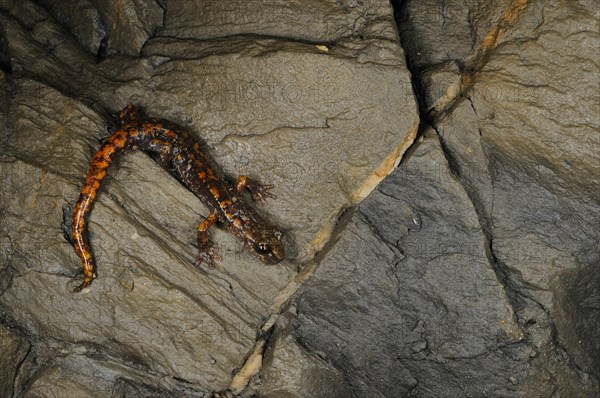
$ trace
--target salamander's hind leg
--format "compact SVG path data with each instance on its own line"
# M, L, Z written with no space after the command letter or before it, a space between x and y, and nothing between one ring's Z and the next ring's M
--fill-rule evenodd
M273 189L274 185L270 184L262 185L256 181L244 175L240 175L238 179L236 185L237 191L241 191L244 189L248 189L250 192L254 200L264 202L268 198L276 198L276 195L272 194L269 190Z
M207 263L210 269L215 267L214 260L221 260L221 256L219 255L218 250L210 241L208 233L209 228L217 221L217 212L213 212L208 216L198 225L197 232L198 240L199 254L194 265L199 266L203 262Z

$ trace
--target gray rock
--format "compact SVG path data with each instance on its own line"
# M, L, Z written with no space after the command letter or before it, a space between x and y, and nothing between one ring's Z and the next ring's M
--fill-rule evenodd
M570 4L520 1L480 2L393 1L405 53L399 44L388 1L241 2L171 1L124 2L85 0L69 3L0 0L0 323L2 328L0 366L16 396L215 397L250 396L593 397L600 395L599 296L600 144L597 6L592 0ZM92 154L106 135L111 114L130 102L138 103L151 115L171 119L201 138L225 175L247 174L276 186L277 199L256 209L286 231L287 261L273 268L258 263L225 231L215 227L211 235L224 257L215 270L195 268L195 226L208 209L143 153L126 156L110 172L91 217L91 233L100 275L88 291L76 296L69 292L80 263L60 232L63 204L75 201ZM361 202L396 165L414 139L419 121L412 85L423 113L422 136L400 165L365 201ZM99 63L89 54L97 52L107 36L106 59Z
M60 397L65 396L76 398L91 398L101 396L108 396L116 398L125 397L155 398L178 397L201 398L207 396L207 393L194 388L190 384L141 371L134 366L130 367L126 364L94 359L84 355L72 354L65 355L64 350L62 356L51 358L46 358L44 365L40 367L19 396L26 398L40 398L52 396Z
M403 54L396 37L390 5L384 1L325 6L331 14L319 32L304 29L301 38L265 23L272 16L261 2L244 3L260 22L247 32L222 30L214 37L207 37L203 25L184 27L187 21L205 18L203 7L187 8L188 2L169 2L164 33L146 42L148 33L131 17L121 25L130 36L111 35L112 50L130 53L139 50L140 37L147 44L140 57L110 56L98 64L89 56L102 32L99 22L76 40L73 34L88 16L71 23L69 11L48 3L48 11L34 2L0 2L0 20L13 74L0 80L7 89L2 115L2 241L0 311L30 335L40 366L34 369L24 395L33 396L69 391L81 395L144 394L144 384L126 382L130 369L114 369L114 363L127 364L149 374L180 380L203 392L223 391L254 345L257 330L270 314L274 300L295 274L300 262L311 258L327 243L340 211L359 202L393 169L417 132L418 117ZM224 258L215 270L195 268L195 227L208 209L145 154L130 154L112 168L90 218L91 239L100 275L88 291L76 296L70 293L80 263L59 229L64 204L75 201L91 157L107 133L108 114L119 110L129 101L142 106L148 114L175 121L205 141L205 147L230 178L244 173L276 186L277 200L255 207L287 232L288 261L276 267L265 267L246 253L232 236L217 227L210 232ZM52 350L42 356L41 337L59 340L65 361L52 361ZM106 20L122 11L116 1L96 10ZM91 360L91 371L69 371L72 367ZM324 5L316 1L314 10L302 3L302 12L323 10ZM400 111L389 114L389 105ZM144 27L155 25L152 17ZM57 382L65 372L72 375Z
M103 56L107 54L123 53L134 56L138 55L145 42L162 26L164 15L164 10L159 1L147 0L132 2L97 0L72 0L67 3L48 0L42 0L38 2L59 22L64 26L93 54ZM101 50L105 54L98 54ZM106 44L101 43L105 40ZM103 44L106 48L102 49Z
M240 254L234 238L219 230L214 236L230 266L221 272L196 269L193 264L196 253L194 232L200 210L198 200L146 156L138 153L123 160L115 175L113 188L107 187L108 195L101 195L92 215L92 238L101 276L87 293L76 295L70 293L72 286L67 283L79 268L78 259L61 234L60 223L64 202L76 197L77 185L64 176L79 174L69 169L69 165L85 174L87 155L73 156L85 141L76 139L87 130L100 130L95 113L89 113L91 119L75 105L63 109L65 98L37 83L23 82L13 104L28 103L28 107L11 106L10 129L19 133L9 138L8 153L22 159L3 164L3 192L13 194L5 196L4 207L5 245L11 253L6 259L13 276L0 298L4 312L30 332L53 336L72 343L86 342L103 346L107 354L123 357L134 357L141 366L216 389L225 388L232 371L254 341L254 331L277 291L276 286L283 286L291 273L284 267L267 268ZM250 274L261 287L250 289L244 280ZM143 176L143 170L154 170L156 177ZM250 262L246 267L239 267L239 261ZM44 134L43 131L54 131L59 134Z
M407 55L424 90L422 110L435 109L429 115L442 142L441 148L429 132L420 147L362 205L299 298L298 337L315 352L323 351L336 368L343 369L364 396L564 396L591 397L599 395L598 292L600 198L597 92L585 89L598 86L598 39L593 2L582 2L576 10L565 5L535 3L506 13L487 32L501 32L489 42L485 34L470 44L449 45L445 54L438 53L439 42L422 40L423 49L409 50ZM434 321L435 332L428 332L426 324L414 320L423 314L435 320L423 305L416 305L422 295L442 302L438 313L452 313L445 300L461 297L463 283L479 280L466 274L458 281L440 271L430 274L426 270L440 261L447 267L468 248L477 254L484 248L487 267L502 286L502 301L514 314L512 323L521 337L509 344L484 345L479 355L451 355L414 336L443 334L446 328L460 332L442 340L447 347L459 336L470 336L460 347L469 350L480 346L478 329L488 339L495 335L473 326L462 333L449 318ZM477 288L476 298L484 301L485 314L474 314L471 301L459 302L455 318L472 316L490 326L487 300L499 294ZM483 244L471 245L462 225L469 219L477 219ZM437 9L408 1L403 16L412 10L424 15L435 15ZM440 25L401 19L401 23L413 24L424 32L437 32ZM465 190L458 200L442 200L450 184ZM439 295L439 279L453 287L448 296ZM409 268L418 252L423 260L419 267ZM470 217L455 217L471 207ZM421 238L418 233L425 225L431 228ZM574 64L583 66L580 73L572 74ZM456 64L477 68L473 70L455 68ZM433 226L452 230L441 234Z
M314 42L334 43L344 38L369 37L376 37L397 41L397 36L393 27L392 15L389 3L385 1L375 0L356 1L346 0L327 2L316 1L310 2L297 0L282 2L270 0L265 2L242 1L238 0L225 3L220 1L187 0L169 2L163 35L183 38L208 39L246 35L285 38Z
M467 101L458 105L451 117L436 125L455 170L477 207L488 236L492 239L491 247L497 267L517 306L541 306L557 331L554 343L564 347L577 366L600 376L600 321L597 295L592 293L600 287L597 276L600 257L598 249L600 212L600 156L598 134L600 127L597 105L600 97L585 86L599 86L598 67L600 57L597 51L598 33L582 30L580 26L592 26L595 22L595 4L583 1L577 10L566 7L538 5L528 11L513 33L513 39L505 42L480 72ZM539 14L543 14L544 24L538 27L536 40L527 40L530 26L540 19ZM571 74L574 63L583 68L575 75Z
M13 395L16 376L19 369L29 350L30 346L27 340L4 325L0 325L0 395L3 397L10 397Z
M517 346L523 337L503 287L495 273L489 257L489 247L467 194L448 169L441 148L434 135L429 134L401 168L388 177L371 196L362 203L313 277L305 286L298 300L297 332L300 343L320 353L337 368L343 370L358 396L476 396L514 390L507 378L518 369L516 361L502 372L497 371L507 364L497 360L505 346Z
M404 56L397 42L370 39L346 44L338 49L282 40L273 45L273 40L259 41L249 37L234 41L232 47L225 41L210 44L209 51L202 45L195 46L185 41L162 40L159 45L150 45L140 60L115 58L94 66L73 47L57 44L52 57L45 57L42 50L10 16L4 16L7 28L14 40L10 42L15 68L46 76L69 93L87 86L86 97L106 110L119 111L128 101L144 106L148 113L170 119L200 134L227 175L246 173L274 184L281 200L275 201L266 209L275 222L290 231L289 235L295 244L290 251L295 259L305 262L324 246L341 210L362 200L395 165L414 138L418 124L417 109L404 65ZM59 61L68 57L84 71L60 69ZM57 42L64 38L62 32L46 26L45 33L54 36ZM390 8L386 6L388 27L393 31ZM383 14L372 17L380 26ZM403 111L393 113L386 112L389 106ZM286 195L297 200L302 206L285 199ZM326 185L326 192L319 188Z
M258 396L266 398L316 398L320 397L335 398L349 398L355 396L340 371L328 364L312 352L299 345L293 333L291 318L295 317L295 313L289 312L279 318L274 338L265 354L263 362L263 371L260 376L260 384L256 389Z
M417 1L413 0L407 0L398 6L399 28L402 43L407 53L410 65L415 71L452 61L457 61L462 64L473 50L480 46L487 34L495 25L509 6L516 3L509 0L505 0L493 2L479 1L451 2L441 2L434 0Z
M296 329L300 343L321 356L346 375L357 395L373 397L417 396L421 397L466 396L546 397L555 394L563 396L592 397L598 393L598 381L572 363L574 358L559 346L562 339L572 337L576 330L556 336L555 315L540 305L534 291L522 289L517 292L511 280L498 265L479 221L479 214L460 182L450 170L436 135L429 131L422 142L401 167L391 175L360 205L337 241L297 299L298 313ZM594 320L580 320L578 326L590 333ZM579 286L586 288L597 282L597 278L592 278ZM581 292L568 303L574 305ZM586 315L591 316L595 310L589 308ZM595 339L585 343L593 347Z

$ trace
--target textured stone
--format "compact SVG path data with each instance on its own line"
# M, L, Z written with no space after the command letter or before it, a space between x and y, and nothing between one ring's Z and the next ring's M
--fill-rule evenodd
M149 37L151 37L162 24L164 11L159 2L154 0L145 0L132 2L109 0L71 0L67 2L58 2L50 0L40 0L39 3L43 5L55 19L68 29L91 53L102 56L119 52L131 55L138 55L142 47ZM106 40L105 49L101 49L103 40ZM98 52L104 50L104 55Z
M410 393L419 396L479 396L486 391L499 393L505 389L512 389L508 379L510 369L497 373L502 364L493 360L504 347L518 344L523 337L503 288L491 264L488 245L468 196L448 168L436 137L430 134L401 168L388 177L370 197L362 203L313 277L305 286L298 300L297 332L300 343L321 354L337 368L343 370L358 396L403 396ZM479 372L470 376L472 366L478 366ZM465 384L466 377L472 377L477 381Z
M70 354L59 357L48 358L44 366L39 368L32 380L19 395L25 398L43 398L51 396L81 398L90 398L102 396L108 396L118 398L157 398L161 397L192 398L201 398L206 396L206 392L192 388L190 384L159 377L123 364L93 359L88 356L77 354Z
M464 61L472 51L478 47L484 40L487 34L497 23L506 9L511 4L511 0L505 0L492 2L480 1L442 2L431 0L420 1L412 0L406 0L399 8L398 13L400 34L403 46L406 50L411 67L417 70L452 61Z
M17 373L19 368L28 352L30 346L25 339L3 325L0 325L0 395L3 397L12 397Z
M264 371L260 374L260 384L257 388L258 396L266 398L280 398L284 397L293 398L349 398L355 395L343 377L343 374L306 349L299 345L294 335L290 319L296 315L290 312L281 317L276 329L276 337L272 339L269 349L265 353L265 358L263 362Z
M81 86L87 87L86 96L103 105L103 110L119 111L127 102L134 102L145 107L149 114L165 117L187 127L206 142L227 175L246 173L276 185L280 200L272 202L266 210L276 223L287 229L294 244L289 253L302 262L312 257L326 242L340 211L364 198L398 162L401 155L414 139L418 123L417 111L400 47L385 41L363 40L324 52L311 44L266 41L262 42L249 38L230 46L227 41L211 45L211 52L221 55L208 55L204 46L185 46L186 42L161 41L162 46L149 45L142 60L113 59L96 66L85 64L75 49L61 44L55 48L55 56L38 63L36 53L42 51L10 17L6 17L8 29L15 39L10 50L16 58L15 65L51 77L67 91L75 91ZM69 57L85 66L83 72L59 70L57 62L62 57ZM393 113L387 112L388 106L403 111Z
M62 208L66 198L77 196L77 185L66 181L65 176L78 174L69 168L80 169L79 175L85 175L86 155L73 156L86 140L78 140L86 130L100 130L97 116L90 112L91 119L75 105L65 107L65 99L55 92L33 82L23 82L10 110L11 129L16 135L8 137L8 153L23 159L3 164L3 192L14 194L4 198L4 224L8 232L5 242L11 253L7 260L14 272L8 288L0 298L6 313L29 330L56 336L73 343L87 341L104 346L106 351L118 356L134 356L148 368L209 386L225 386L231 372L254 341L254 329L280 286L290 277L286 267L267 268L257 263L242 268L237 275L232 266L223 272L199 270L192 265L196 254L194 230L200 210L197 199L145 155L137 154L123 160L108 195L102 195L94 209L91 230L100 277L89 292L77 295L69 293L72 286L66 284L80 266L72 248L64 239L60 230ZM222 230L215 234L224 255L234 265L240 256L235 240ZM247 274L267 272L259 278L253 277L262 286L253 293L241 283ZM158 173L148 181L139 171L153 169ZM23 240L24 225L30 225Z
M542 306L557 328L557 343L564 346L577 365L600 376L600 322L596 296L589 293L600 288L597 277L600 255L598 250L600 214L600 121L598 92L587 88L599 85L600 55L595 50L600 37L594 29L582 31L581 26L597 25L594 2L582 2L577 9L553 5L528 7L521 23L480 72L467 100L456 107L451 118L438 123L437 127L458 175L468 189L492 240L492 251L508 286L516 297L529 299L527 305ZM541 20L543 14L543 24L538 27L535 40L527 40L530 27ZM582 71L572 75L573 64L578 64Z
M392 15L388 1L368 0L362 1L346 0L331 2L294 0L285 2L274 0L263 1L258 8L256 2L239 0L224 2L217 0L169 0L163 35L183 38L210 39L240 35L251 35L279 37L316 42L337 42L344 38L365 37L374 37L397 40L397 36L392 24Z
M600 213L600 112L598 91L588 89L599 85L600 62L597 5L592 1L578 3L577 7L539 2L514 1L501 12L495 12L497 24L478 30L477 40L463 40L462 45L449 41L442 53L436 32L455 29L451 24L422 23L422 16L435 14L435 7L428 8L414 2L406 2L401 27L404 45L419 45L418 51L407 50L408 65L417 66L415 79L421 83L422 110L434 110L430 117L441 139L446 156L454 173L469 194L490 244L494 267L505 286L525 336L525 342L535 354L527 384L520 386L534 396L545 396L532 381L551 383L556 394L585 397L598 395L600 346L598 302L600 253L598 249ZM588 388L572 390L572 380L588 380ZM413 42L415 28L432 40ZM473 13L479 5L467 3Z
M569 3L516 0L489 2L393 1L404 51L399 45L388 1L241 2L193 1L126 2L83 0L70 2L71 9L57 2L0 0L0 81L0 319L29 351L18 370L4 357L0 369L8 369L17 396L204 396L232 396L233 383L242 396L523 397L595 397L600 394L599 297L600 151L599 66L597 5L591 0ZM273 268L257 263L223 228L210 231L224 258L215 271L191 266L196 253L194 227L208 209L143 153L131 154L112 169L90 219L100 276L89 291L75 296L69 292L80 263L60 232L63 204L74 201L90 160L115 113L129 101L143 106L149 114L174 120L205 141L205 147L229 177L244 173L276 186L277 199L256 208L286 230L287 261ZM421 137L400 165L363 203L359 203L396 165L415 136L418 121L413 86L422 112ZM109 37L106 58L99 63L93 58L103 37Z
M139 18L119 7L138 7L132 3L105 2L109 10L98 7L94 27L75 38L74 33L90 15L76 21L55 3L0 2L0 23L12 75L2 75L7 94L2 109L2 204L2 247L0 306L3 316L22 327L33 340L47 336L61 342L60 353L76 363L87 360L130 363L150 374L182 380L205 392L224 390L255 344L257 330L269 315L274 301L302 262L313 258L330 238L339 213L363 199L394 168L415 136L419 118L388 2L380 1L346 6L302 3L302 11L319 17L324 6L333 14L324 20L323 32L304 30L302 40L261 20L273 17L262 2L244 3L259 22L247 33L223 30L209 38L203 25L181 27L206 17L204 8L184 8L191 3L169 1L166 11L167 29L148 40L148 31L138 27ZM206 148L229 178L245 173L275 187L278 198L255 208L286 231L288 261L268 268L244 251L235 238L217 226L210 235L224 256L215 270L194 267L196 226L208 209L146 155L137 153L126 156L111 169L90 217L90 230L99 276L88 291L74 296L70 291L80 263L60 229L64 205L75 201L92 156L110 129L110 115L130 101L142 106L148 114L175 121L203 140ZM34 383L27 386L30 397L68 390L75 394L134 394L129 382L120 382L119 369L98 381L87 372L70 372L71 361L52 361L36 347L40 368L33 370ZM127 37L109 33L112 52L99 64L90 55L102 34L101 25L118 13L120 19L113 20ZM110 56L115 50L135 55L142 41L144 48L140 57ZM230 18L215 2L210 11Z

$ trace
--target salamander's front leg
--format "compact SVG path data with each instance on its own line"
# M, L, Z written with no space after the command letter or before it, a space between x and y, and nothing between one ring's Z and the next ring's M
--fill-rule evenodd
M208 233L209 228L217 221L217 212L213 211L210 215L205 218L198 226L197 230L199 253L195 265L198 266L203 262L207 263L210 269L215 267L214 260L221 260L221 256L219 255L218 250L210 241Z
M276 198L276 196L268 191L274 188L274 185L270 184L262 185L256 181L244 175L240 175L237 180L236 187L237 191L241 191L244 189L248 189L250 192L254 200L264 202L268 198Z
M129 103L126 107L117 114L117 118L120 124L123 125L131 123L133 124L137 124L139 117L139 113L137 109L133 104Z

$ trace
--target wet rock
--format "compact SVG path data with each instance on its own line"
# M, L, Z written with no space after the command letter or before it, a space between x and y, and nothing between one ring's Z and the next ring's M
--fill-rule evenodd
M498 2L394 2L404 50L399 45L390 7L387 1L269 2L72 2L72 9L51 1L0 1L0 245L0 320L23 333L18 347L31 347L16 375L9 359L2 358L18 396L199 396L263 396L414 396L593 397L599 395L598 294L600 195L598 97L597 6L590 0L570 4L509 0ZM251 257L229 233L217 227L210 233L224 257L215 270L194 267L196 225L209 210L145 154L126 155L110 172L91 217L91 236L100 276L82 295L69 293L80 264L60 229L64 204L75 201L91 157L111 128L111 115L129 102L139 104L151 115L173 120L204 141L204 147L230 179L244 173L276 186L277 199L255 208L286 231L287 262L268 268ZM413 143L419 121L412 85L423 113L422 136L395 172L404 151ZM393 170L365 202L360 202Z
M300 342L312 351L323 353L325 359L344 372L357 396L436 396L481 395L486 391L498 393L512 388L505 371L498 372L505 364L497 359L503 347L518 345L523 336L503 287L492 267L487 240L481 230L476 213L465 191L449 170L437 138L430 132L404 165L391 175L362 203L313 277L304 287L298 299L297 333ZM463 385L459 380L472 376L476 381ZM478 368L477 375L471 373L474 366Z
M134 2L85 0L70 1L66 4L49 0L41 0L39 3L60 23L69 29L70 33L93 54L102 58L108 54L122 53L134 56L138 55L143 45L162 25L164 14L164 10L159 1L147 0Z
M3 219L0 310L35 340L40 335L61 341L60 353L70 361L54 361L36 351L40 365L27 392L31 396L68 390L83 396L117 391L125 395L147 390L142 383L119 382L130 370L110 370L98 385L92 382L94 372L70 372L71 363L88 360L130 364L143 372L184 381L205 392L224 391L256 342L256 331L271 312L273 302L304 261L312 259L328 240L340 211L361 201L396 165L416 134L418 117L403 54L396 37L391 8L387 2L326 6L333 13L320 31L303 30L302 40L263 21L244 33L223 30L215 37L207 37L203 25L189 26L188 22L203 19L205 8L188 9L188 2L170 2L166 10L166 31L146 41L153 17L141 29L132 15L121 25L131 39L109 33L113 51L137 52L141 37L145 47L140 57L107 56L100 64L89 54L103 34L98 16L105 22L118 3L107 3L111 10L97 9L95 25L76 38L74 33L89 16L70 24L71 14L53 4L9 1L0 4L0 21L13 72L0 80L8 89L2 113L2 215ZM266 267L244 251L239 242L222 228L211 229L211 237L224 257L215 270L194 267L196 225L209 210L170 175L143 153L128 154L111 169L90 217L91 241L100 274L89 290L77 295L70 293L81 264L63 237L61 227L64 205L75 201L93 154L112 127L110 115L130 102L142 106L149 115L173 120L204 141L204 147L230 179L244 173L276 187L277 200L254 206L270 220L286 230L288 260L275 267ZM248 8L259 19L273 16L257 1ZM221 20L229 18L225 7ZM65 372L72 376L58 381Z
M54 396L85 397L98 397L100 392L105 392L112 397L138 397L142 398L175 397L201 398L207 396L206 392L192 388L189 383L158 377L128 366L108 361L96 360L83 355L72 354L48 359L43 367L39 368L31 381L22 392L20 396L30 398Z
M4 325L0 325L0 395L4 397L12 397L17 373L30 347L26 340Z
M518 306L542 306L557 329L556 344L563 346L578 366L600 376L599 316L589 305L598 301L592 293L600 286L596 277L600 256L598 249L600 212L600 160L597 109L598 95L581 86L580 80L592 85L600 84L596 68L600 59L590 43L599 40L596 32L581 33L578 26L564 21L576 21L582 25L593 25L595 16L593 2L583 3L577 11L566 7L536 5L529 8L513 31L511 40L506 40L480 72L466 101L459 104L450 118L436 124L457 175L469 191L491 240L493 255ZM527 40L531 26L539 23L543 19L535 40ZM573 63L583 68L575 77L572 73Z
M271 340L271 344L265 353L265 358L263 362L263 371L260 376L260 384L256 390L258 395L265 398L294 397L302 398L327 397L349 398L355 395L343 377L342 373L328 364L312 352L299 345L294 335L290 319L296 315L291 312L279 318L275 337Z

